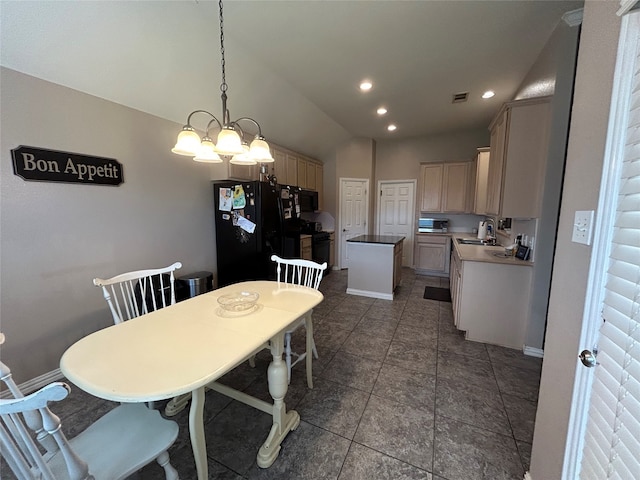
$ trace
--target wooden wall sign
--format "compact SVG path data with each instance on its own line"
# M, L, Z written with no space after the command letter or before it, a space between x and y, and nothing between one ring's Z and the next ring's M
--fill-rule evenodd
M33 181L76 183L117 186L123 182L123 166L115 159L78 154L26 146L21 146L11 150L13 162L14 174L26 180Z

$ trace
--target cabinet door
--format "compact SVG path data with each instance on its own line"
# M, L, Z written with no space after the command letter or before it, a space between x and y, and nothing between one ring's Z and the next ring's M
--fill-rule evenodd
M511 108L505 152L503 190L501 208L502 216L513 218L535 218L540 216L543 190L544 186L544 174L548 152L548 134L550 119L550 103L546 101L542 103L519 105L515 105Z
M443 171L443 164L436 164L430 165L421 165L421 195L420 210L423 212L440 212L442 207L441 197L442 199Z
M297 167L297 184L300 188L307 189L307 169L308 161L298 158Z
M274 159L274 163L272 165L272 173L276 176L278 183L286 183L287 175L287 171L286 154L281 151L276 149L272 149L272 154Z
M319 164L316 164L315 167L316 172L315 176L316 182L316 189L318 193L318 209L323 210L323 166Z
M300 245L301 259L312 260L312 236L300 236Z
M462 163L456 163L444 164L442 195L442 211L452 213L463 213L467 211L468 206L467 201L467 197L469 185L468 178L468 171L469 161Z
M476 170L475 189L474 206L473 211L475 214L482 215L486 215L487 197L487 186L490 158L490 153L488 149L479 149L476 161Z
M394 269L393 276L394 274L393 283L393 290L401 283L402 271L403 246L403 241L394 247Z
M230 179L253 180L258 180L259 174L259 167L256 165L249 166L245 165L237 165L229 163L228 168L228 175Z
M498 215L501 213L500 208L501 204L504 161L506 142L506 136L509 118L509 109L505 109L497 119L491 131L490 150L490 159L488 173L486 214L493 215Z
M445 257L446 249L445 245L441 245L429 243L417 243L417 260L416 268L426 270L444 272L445 270Z
M306 173L306 189L311 190L317 191L317 187L316 170L314 162L307 162Z
M287 153L286 158L286 179L280 183L282 183L291 186L297 186L298 180L298 158L295 156Z

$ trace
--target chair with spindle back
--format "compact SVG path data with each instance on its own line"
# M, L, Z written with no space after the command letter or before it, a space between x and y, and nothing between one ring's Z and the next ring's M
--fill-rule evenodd
M88 428L72 439L67 439L62 429L61 421L48 407L49 402L61 401L70 393L69 385L61 382L54 382L25 397L13 380L10 369L0 361L0 379L6 386L14 398L0 400L0 454L18 479L69 480L114 480L126 478L155 459L163 467L166 480L178 480L178 473L171 464L167 451L177 438L178 426L176 422L162 418L158 411L147 409L143 404L127 404L119 405L93 423Z
M175 284L174 271L182 267L180 261L169 266L159 269L139 270L121 274L108 279L94 278L93 284L102 288L104 297L108 304L115 324L128 320L175 303Z
M291 369L299 362L306 359L306 371L308 388L313 388L312 371L312 364L313 356L318 359L318 355L313 335L312 311L309 311L299 319L290 329L285 332L285 359L288 371L288 382L291 378ZM284 259L272 254L271 260L276 262L276 276L278 282L307 286L318 290L324 272L327 267L327 263L319 264L310 260L298 259ZM306 336L306 349L304 353L297 353L292 350L291 343L291 337L294 331L305 324ZM292 362L292 357L296 358Z
M102 288L104 297L109 307L115 324L152 312L176 303L174 272L183 266L179 261L169 266L158 269L139 270L121 274L108 279L94 278L93 284ZM185 408L191 397L190 392L173 398L165 408L165 413L169 416L175 415Z

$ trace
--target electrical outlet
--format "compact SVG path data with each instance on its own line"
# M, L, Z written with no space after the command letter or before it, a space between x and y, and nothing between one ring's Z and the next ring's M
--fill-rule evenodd
M575 213L572 238L572 242L581 244L590 245L591 241L593 227L594 211L576 211Z

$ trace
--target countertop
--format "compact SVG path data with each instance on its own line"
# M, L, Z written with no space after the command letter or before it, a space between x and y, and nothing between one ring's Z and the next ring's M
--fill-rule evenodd
M514 256L504 257L505 248L499 245L493 246L484 246L460 244L454 240L453 246L462 261L470 261L492 263L521 266L533 266L533 262L520 260ZM466 234L455 233L451 236L455 239L459 238L475 238L474 234Z
M361 235L348 239L347 242L356 243L381 244L395 245L403 241L405 238L404 236L382 235Z

